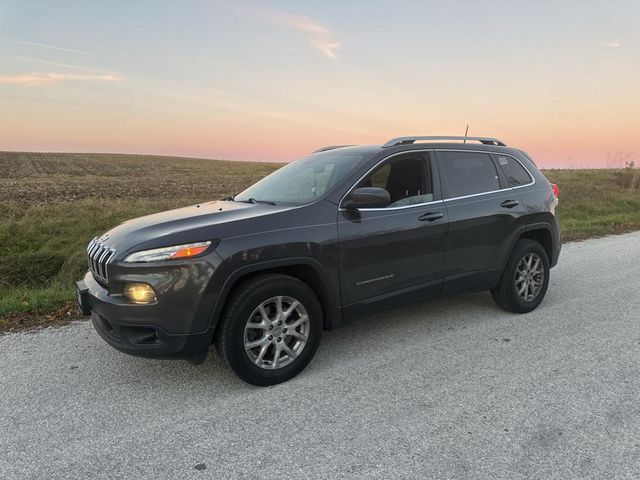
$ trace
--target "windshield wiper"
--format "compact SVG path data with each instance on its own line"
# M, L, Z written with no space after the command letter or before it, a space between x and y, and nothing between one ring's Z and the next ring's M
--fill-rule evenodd
M246 203L256 204L259 203L271 205L276 205L276 203L271 201L259 200L256 199L252 197L246 200L238 200L238 201Z

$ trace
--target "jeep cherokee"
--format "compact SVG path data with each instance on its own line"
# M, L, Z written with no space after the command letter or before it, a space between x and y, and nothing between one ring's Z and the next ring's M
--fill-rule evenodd
M87 249L89 270L77 286L78 305L105 341L122 352L146 357L183 358L196 363L203 362L213 342L221 357L241 379L256 385L269 385L288 380L304 369L316 352L322 332L354 316L439 295L472 290L490 290L496 304L510 312L525 313L537 308L547 291L550 269L557 263L561 247L556 211L558 187L549 183L526 153L490 137L399 137L379 146L329 146L283 167L233 197L150 215L127 221L91 241Z

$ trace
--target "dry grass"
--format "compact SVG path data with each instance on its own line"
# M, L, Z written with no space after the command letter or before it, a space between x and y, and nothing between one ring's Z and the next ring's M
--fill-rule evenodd
M632 161L626 163L625 167L622 169L621 182L622 187L631 190L640 190L640 169L636 168L635 163Z

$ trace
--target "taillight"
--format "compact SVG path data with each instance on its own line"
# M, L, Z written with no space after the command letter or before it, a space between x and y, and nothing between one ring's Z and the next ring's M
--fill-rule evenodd
M552 191L554 195L554 197L558 198L559 196L559 188L557 184L553 183L551 183Z

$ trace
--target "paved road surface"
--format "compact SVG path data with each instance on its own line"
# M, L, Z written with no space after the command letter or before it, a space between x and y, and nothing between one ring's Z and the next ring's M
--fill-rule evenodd
M0 336L0 478L174 479L291 478L443 478L498 479L541 478L640 478L640 232L565 246L558 268L553 270L548 296L537 311L522 317L498 311L487 293L444 298L368 317L325 335L318 355L306 371L291 382L267 389L245 385L220 366L214 354L203 366L138 359L120 354L103 343L86 322L41 332Z

